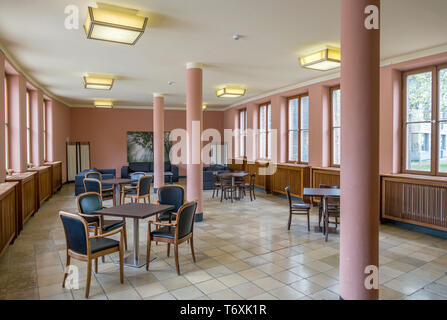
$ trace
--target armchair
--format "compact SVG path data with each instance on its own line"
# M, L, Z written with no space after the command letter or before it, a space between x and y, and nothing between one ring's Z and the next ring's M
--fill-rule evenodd
M116 170L114 169L101 169L91 168L93 169L86 170L79 173L75 176L75 194L76 196L80 194L85 192L83 181L87 174L91 172L97 172L101 174L100 179L97 180L101 180L114 179L116 176ZM114 187L111 185L104 184L103 187L105 189L111 189Z
M87 280L85 292L85 296L87 299L89 295L92 269L92 260L95 260L95 273L98 273L98 258L112 253L119 252L120 270L120 282L124 283L123 256L123 249L122 245L123 239L123 235L122 228L100 235L89 236L87 224L83 217L61 211L59 213L64 229L66 237L66 267L63 279L62 287L65 288L65 284L68 274L68 267L70 266L71 258L87 262ZM120 241L108 238L110 236L120 233Z

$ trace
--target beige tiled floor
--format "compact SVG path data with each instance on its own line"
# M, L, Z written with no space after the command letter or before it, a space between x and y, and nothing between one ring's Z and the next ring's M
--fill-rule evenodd
M329 242L325 243L321 234L307 231L305 217L294 217L292 229L289 233L286 228L288 210L286 199L257 192L259 198L254 202L246 200L232 204L228 201L223 203L211 198L211 191L204 194L205 220L195 224L195 243L197 263L193 264L188 246L184 244L180 250L181 276L176 275L174 257L166 258L166 245L152 246L155 259L150 265L150 270L125 268L125 284L119 283L119 270L110 257L99 265L99 273L92 276L90 299L338 299L338 273L339 235L330 235ZM76 290L63 289L61 285L65 255L65 238L58 214L59 209L75 213L73 185L67 185L49 201L44 203L41 209L26 225L21 235L0 259L0 299L84 299L85 278L86 268L85 263L71 260L79 268L80 288ZM382 225L380 235L380 298L385 299L447 299L447 240L390 225ZM147 222L141 222L140 245L145 251L146 245ZM132 221L128 220L128 247L132 248ZM315 226L317 219L314 210L310 221Z

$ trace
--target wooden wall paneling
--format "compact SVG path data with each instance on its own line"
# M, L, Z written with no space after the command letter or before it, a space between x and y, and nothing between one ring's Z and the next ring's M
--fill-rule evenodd
M23 226L30 217L36 213L37 209L37 193L36 188L37 172L29 172L27 173L18 174L11 176L9 176L5 179L9 182L17 182L18 184L16 188L17 192L18 217L17 220L17 236L23 228Z
M312 188L317 188L321 184L340 187L340 168L323 168L313 167L311 170L311 184ZM318 198L313 198L312 200L314 204L318 204L321 200Z
M50 167L51 185L51 189L53 194L60 190L62 186L62 162L60 161L56 161L54 162L46 162L45 165Z
M50 198L52 194L52 183L50 173L50 167L48 166L41 166L43 167L31 168L27 170L30 172L37 172L37 185L38 187L37 189L39 208L41 203Z
M17 182L8 182L0 184L0 257L4 253L7 248L14 240L17 236L17 201L16 192Z
M276 173L272 176L273 186L273 192L278 193L285 194L285 189L288 185L291 191L291 195L299 198L303 198L303 189L310 186L310 167L303 165L291 165L281 164L277 165L277 169ZM304 199L305 201L308 199Z

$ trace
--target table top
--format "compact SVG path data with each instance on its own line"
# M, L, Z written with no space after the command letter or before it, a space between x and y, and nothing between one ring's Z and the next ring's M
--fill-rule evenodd
M226 177L244 177L248 176L248 173L244 172L230 172L226 173L221 173L217 176L225 178Z
M174 209L175 207L171 205L148 204L142 203L130 203L122 205L108 208L102 209L98 211L94 212L95 214L111 216L122 217L127 218L142 219L153 216L160 213L170 210Z
M133 179L123 178L116 178L114 179L105 179L101 181L104 184L117 184L115 185L122 184L129 184L138 180Z
M303 192L303 196L312 196L331 197L340 197L340 189L320 188L304 188Z

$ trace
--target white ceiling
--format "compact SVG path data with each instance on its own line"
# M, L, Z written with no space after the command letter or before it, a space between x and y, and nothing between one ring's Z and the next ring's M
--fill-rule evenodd
M149 12L149 28L134 47L86 39L82 26L89 6L95 6L95 1L81 0L20 0L10 1L0 0L0 43L28 75L52 94L72 106L90 104L94 98L106 98L119 100L115 104L125 106L151 106L153 92L165 93L166 106L180 108L185 106L186 62L200 62L204 64L204 101L215 107L224 107L268 91L313 79L330 74L300 68L297 57L324 44L340 45L340 0L120 0L102 0L108 3ZM446 44L447 15L447 0L382 0L382 60ZM82 84L82 76L88 73L111 75L118 78L111 92L84 90ZM218 99L215 94L215 89L224 84L239 84L247 87L246 97L238 99ZM80 10L80 30L65 30L65 6L76 4ZM234 33L242 34L242 38L238 42L231 39ZM167 81L174 81L175 85L169 86Z

